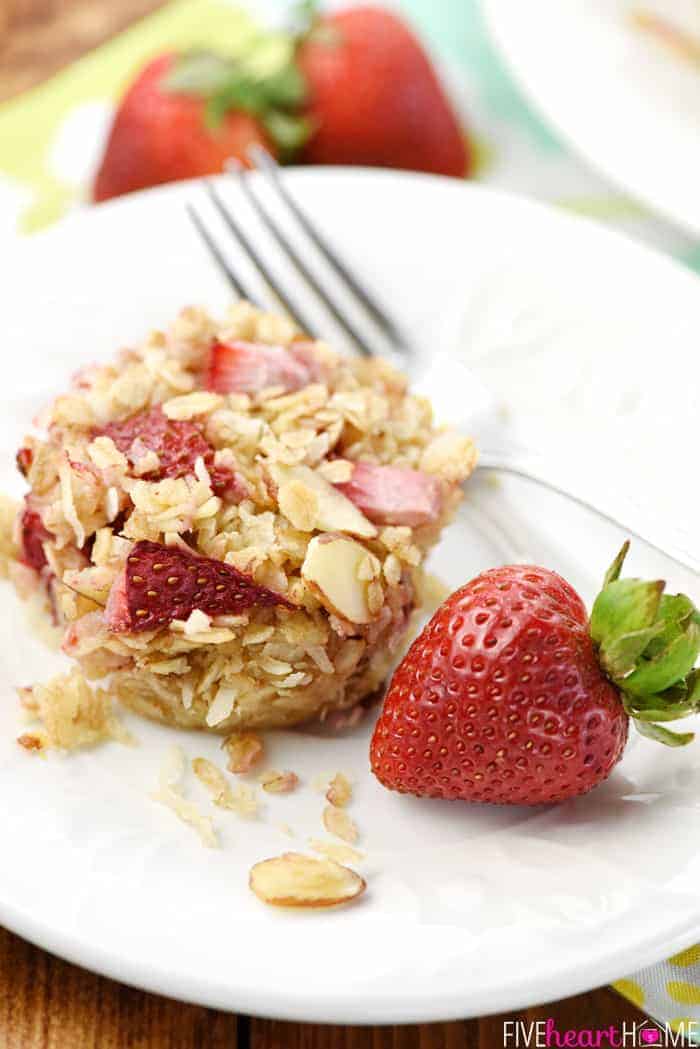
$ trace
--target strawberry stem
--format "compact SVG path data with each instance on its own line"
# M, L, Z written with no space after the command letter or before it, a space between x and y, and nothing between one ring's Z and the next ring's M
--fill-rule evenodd
M590 631L603 671L619 690L624 708L642 735L670 746L684 746L694 738L694 733L676 733L659 724L700 712L700 670L694 669L700 650L700 614L687 595L666 595L664 581L649 582L633 578L619 578L630 546L626 541L605 576L603 587L595 601L590 619Z
M220 126L229 112L244 112L258 119L268 132L283 160L290 160L306 142L313 130L312 124L302 111L307 97L307 85L301 70L292 58L271 71L261 75L253 69L249 56L247 61L223 56L212 52L192 50L182 54L164 79L162 86L167 91L203 99L205 103L205 120L208 127L213 130Z

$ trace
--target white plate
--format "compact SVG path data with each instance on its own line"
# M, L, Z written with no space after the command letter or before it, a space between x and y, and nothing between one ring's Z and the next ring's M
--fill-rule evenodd
M251 824L212 809L224 843L220 852L203 849L192 831L149 799L166 746L179 740L189 756L220 754L216 739L171 731L127 717L141 745L130 749L114 744L70 758L33 759L13 744L21 725L12 687L44 676L58 660L28 634L15 596L1 585L0 746L0 922L58 954L127 982L212 1006L293 1019L355 1023L439 1020L503 1010L579 992L661 958L700 937L700 745L671 752L638 738L609 782L586 798L550 809L528 810L445 804L401 797L384 791L368 773L367 727L344 739L279 732L269 741L269 764L298 771L307 789L267 801L267 819ZM458 182L378 172L291 171L291 187L425 347L436 348L451 332L484 379L500 387L517 425L568 451L574 470L579 442L622 487L644 459L643 481L687 509L690 496L670 489L674 462L688 470L698 410L699 281L673 264L583 220ZM183 215L183 202L201 191L176 185L86 212L43 235L2 248L3 314L0 488L21 491L11 458L35 409L75 368L164 324L184 302L222 308L228 296ZM621 537L589 516L524 484L500 485L473 483L465 511L435 555L435 567L454 588L482 568L525 554L564 572L588 599ZM354 773L358 788L352 811L361 829L369 893L358 905L326 914L266 910L246 888L251 863L304 842L320 830L321 798L307 786L317 772L340 768ZM639 572L672 571L638 546L630 567ZM697 581L674 571L673 578L700 598ZM297 831L292 841L277 828L282 821ZM208 798L192 783L191 792L206 807Z
M598 170L631 195L687 231L700 236L700 71L671 54L664 46L631 27L628 14L634 7L666 11L669 18L685 18L684 25L700 27L700 16L695 0L676 0L672 3L624 0L531 0L527 4L508 0L483 0L493 35L523 89L563 138Z

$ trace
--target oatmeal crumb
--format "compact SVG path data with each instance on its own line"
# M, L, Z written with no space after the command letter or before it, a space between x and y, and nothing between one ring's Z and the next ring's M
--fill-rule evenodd
M360 862L365 858L364 854L354 849L349 845L312 838L309 842L310 847L315 851L339 863L356 863Z
M231 733L221 744L228 757L227 770L235 774L241 774L249 772L260 760L264 752L264 745L262 739L254 733L249 732L243 733Z
M347 842L353 844L358 840L358 831L354 822L345 810L329 803L325 808L323 812L323 824L326 830Z
M347 777L341 772L337 772L329 784L326 794L326 799L330 804L341 808L347 805L351 799L352 795L352 787Z
M254 790L250 785L241 783L232 788L222 771L215 765L207 759L199 757L192 760L192 767L195 774L211 795L213 803L218 807L236 812L240 816L248 818L257 815L258 808Z
M299 782L299 778L294 772L287 770L281 772L273 769L263 772L259 777L259 781L263 789L268 793L280 794L292 792L297 786Z

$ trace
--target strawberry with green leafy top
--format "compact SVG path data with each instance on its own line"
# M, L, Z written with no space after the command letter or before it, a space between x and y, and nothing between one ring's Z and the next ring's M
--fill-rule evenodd
M564 800L587 792L605 779L622 756L631 719L641 734L671 747L690 743L694 734L671 732L666 723L700 711L700 670L694 669L700 650L700 614L686 595L666 595L664 582L619 578L628 547L626 543L606 576L589 620L584 604L570 585L552 571L519 564L485 572L448 598L413 645L393 676L372 740L370 754L373 773L390 789L421 795L506 804L532 804Z
M182 55L166 54L154 59L141 72L123 98L116 113L92 193L96 201L167 182L223 172L226 161L233 157L246 165L248 148L255 143L282 157L300 147L309 132L308 120L298 112L305 99L305 84L293 62L266 76L255 75L242 62L208 53L194 52Z
M299 158L311 164L357 164L416 170L460 177L470 173L471 147L429 58L410 28L394 14L369 4L321 15L314 0L301 4L295 26L279 51L289 56L264 75L259 72L258 49L266 44L264 33L257 37L244 57L235 59L209 52L159 55L142 70L118 106L92 193L96 201L162 183L220 173L231 157L247 165L249 146L261 145L283 161Z

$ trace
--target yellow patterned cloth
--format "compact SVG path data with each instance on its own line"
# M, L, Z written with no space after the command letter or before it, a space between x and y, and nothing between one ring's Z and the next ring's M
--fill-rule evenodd
M674 1032L682 1031L689 1043L700 1044L700 945L696 945L673 956L667 961L642 969L631 977L616 981L612 987L656 1020L662 1027L666 1025Z
M125 84L148 58L168 48L213 46L234 53L244 48L256 30L250 18L225 0L175 0L37 89L0 107L0 232L18 227L26 233L42 227L84 203L114 105ZM435 47L461 75L481 160L480 179L517 192L532 193L568 209L592 215L665 250L700 271L700 247L656 219L600 179L578 162L538 119L519 95L488 40L477 0L402 0L404 8ZM616 982L613 987L661 1024L674 1029L685 1023L684 1034L700 1032L700 945Z

